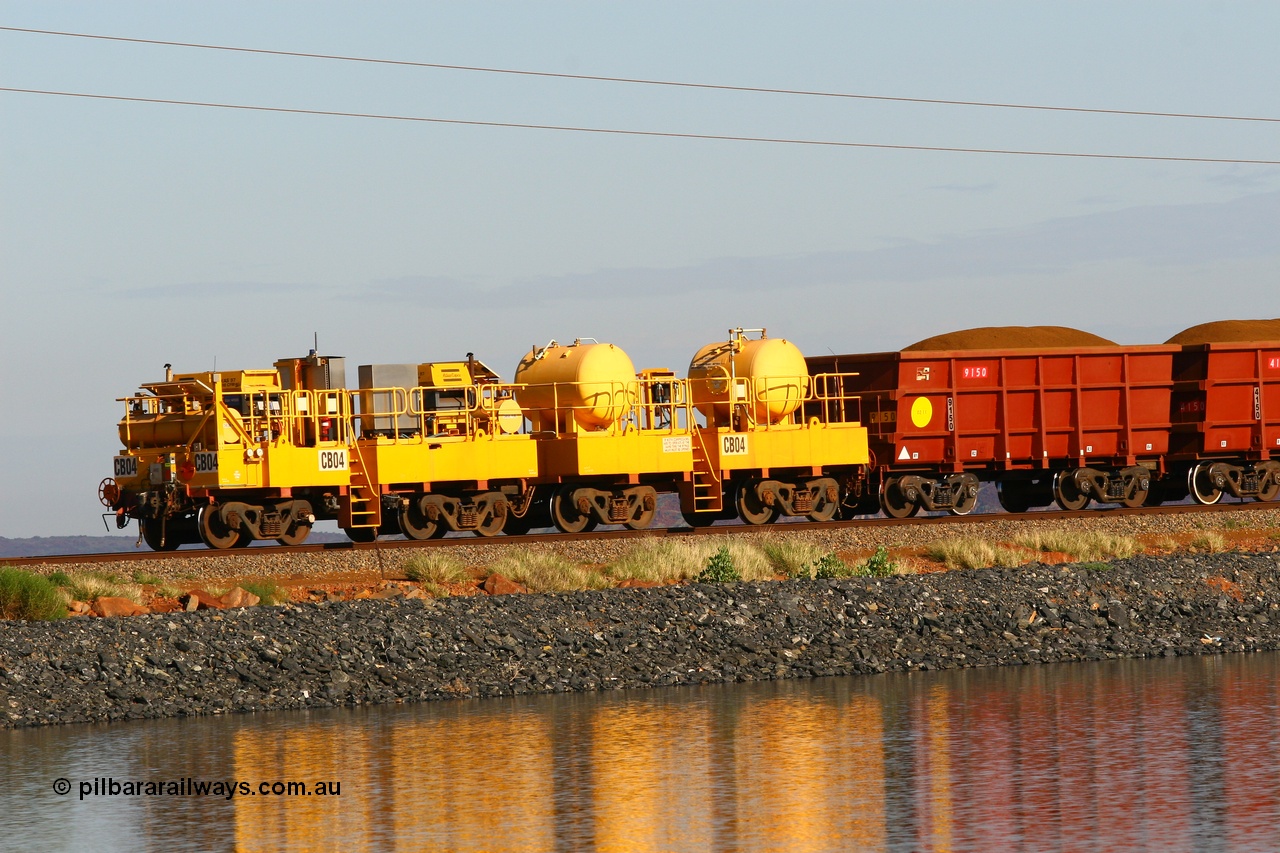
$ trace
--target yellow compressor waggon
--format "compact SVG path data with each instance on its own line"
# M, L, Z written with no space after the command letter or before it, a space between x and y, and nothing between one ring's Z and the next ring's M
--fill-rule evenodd
M119 527L137 518L142 539L154 550L169 550L198 541L214 548L243 547L255 539L274 539L286 545L304 541L317 517L331 516L349 487L352 470L350 397L344 388L342 359L312 356L281 360L271 369L174 374L167 364L165 380L143 384L136 395L121 399L126 409L117 429L124 449L114 458L114 475L99 487L101 501L116 513Z

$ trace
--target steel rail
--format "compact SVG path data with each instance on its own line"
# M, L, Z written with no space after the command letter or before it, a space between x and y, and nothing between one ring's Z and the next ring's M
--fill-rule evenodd
M1020 513L987 513L956 516L945 514L899 519L879 517L821 522L787 522L769 525L734 524L699 528L649 528L641 530L608 530L577 534L553 533L516 536L476 537L460 536L429 540L389 539L369 543L339 542L218 550L205 548L162 552L146 550L119 552L0 558L0 563L11 566L72 564L125 563L156 560L225 558L232 559L254 558L263 554L296 554L509 545L541 543L560 543L653 537L677 537L778 532L803 532L861 528L944 525L951 524L978 525L1007 521L1035 521L1170 515L1196 515L1262 511L1280 509L1280 502L1250 502L1208 505L1184 504L1154 507L1091 509L1072 511L1055 510Z

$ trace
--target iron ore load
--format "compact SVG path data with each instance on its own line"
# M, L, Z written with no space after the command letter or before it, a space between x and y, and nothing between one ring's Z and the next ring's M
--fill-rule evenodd
M757 329L731 329L727 339L698 348L683 378L667 368L641 369L615 344L587 339L531 347L508 382L471 354L454 361L359 366L355 389L348 389L345 359L318 355L283 359L269 369L167 374L127 399L118 430L123 447L98 494L122 528L137 519L141 538L158 551L200 541L213 548L242 547L257 539L300 544L318 520L333 520L356 542L391 534L427 540L455 531L516 535L547 526L575 534L607 524L642 530L652 524L661 498L677 500L686 523L699 528L727 518L761 526L785 517L819 522L879 513L899 519L924 512L971 513L984 483L994 484L1000 504L1010 513L1052 505L1075 511L1094 503L1135 507L1185 499L1212 505L1224 496L1270 502L1280 497L1280 320L1214 322L1188 329L1163 344L1126 346L1064 327L991 327L939 335L896 352L805 357L794 343Z

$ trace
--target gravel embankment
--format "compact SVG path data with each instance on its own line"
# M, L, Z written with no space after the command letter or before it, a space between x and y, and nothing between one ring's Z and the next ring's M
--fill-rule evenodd
M17 726L456 698L997 665L1280 649L1280 554L1230 554L1189 557L1137 557L1104 569L1041 565L872 579L776 582L423 600L358 601L108 619L72 619L49 623L5 623L0 635L0 726Z
M747 541L793 536L812 542L823 550L856 555L870 552L881 546L892 548L918 548L947 537L976 536L1000 542L1046 530L1091 531L1125 536L1152 537L1185 535L1191 530L1232 531L1280 529L1280 509L1182 515L1164 514L1117 516L1099 512L1096 518L1064 519L1051 512L1040 518L1013 520L998 514L981 523L964 523L846 528L793 531L785 524L772 525L756 533L734 535ZM395 578L418 549L344 550L299 554L272 547L252 549L249 555L223 556L199 556L130 562L127 572L144 572L172 580L254 577L282 578L304 576L313 578L357 572L379 572ZM513 548L555 552L575 562L591 565L609 563L636 547L636 539L607 538L549 543L529 543L517 538L474 545L469 537L448 551L470 566L483 567ZM33 569L37 571L89 572L102 570L102 565L65 563Z

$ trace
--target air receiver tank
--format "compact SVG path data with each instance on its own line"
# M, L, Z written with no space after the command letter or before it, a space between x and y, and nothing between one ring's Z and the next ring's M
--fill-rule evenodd
M801 351L787 339L767 339L764 329L746 330L740 328L730 330L730 340L706 345L699 350L691 362L688 373L694 405L711 422L728 423L734 404L744 406L750 420L758 424L777 424L787 418L801 405L808 392L807 367ZM747 339L746 332L759 332L760 338Z
M553 341L541 348L535 347L522 359L515 372L514 383L526 386L516 392L517 401L533 422L536 431L559 430L572 431L571 421L582 431L600 431L617 422L627 414L636 401L636 373L633 363L623 350L611 344L576 340L572 345L564 346Z

